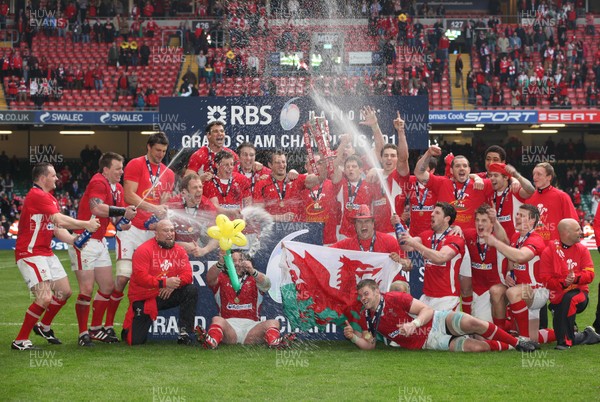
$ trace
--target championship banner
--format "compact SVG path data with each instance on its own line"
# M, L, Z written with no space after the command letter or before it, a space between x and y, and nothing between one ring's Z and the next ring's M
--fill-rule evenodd
M397 135L392 123L398 110L405 121L405 129L409 149L427 149L429 124L428 102L426 97L379 96L332 98L308 97L273 97L180 97L160 98L159 116L155 116L154 129L164 131L169 137L170 142L175 148L198 147L208 144L203 131L208 123L219 120L225 123L227 136L225 146L234 149L242 142L251 142L258 148L304 148L304 139L302 126L312 115L327 118L334 145L341 133L357 133L356 145L371 147L372 135L370 128L358 124L365 119L360 110L369 105L377 110L379 123L386 142L397 144Z
M280 262L282 272L281 291L284 312L292 327L307 330L316 326L323 329L326 324L333 323L342 326L346 320L356 321L360 318L361 304L358 300L356 284L364 279L374 279L382 292L387 292L401 267L391 259L387 253L382 253L342 250L291 241L282 243L283 250Z

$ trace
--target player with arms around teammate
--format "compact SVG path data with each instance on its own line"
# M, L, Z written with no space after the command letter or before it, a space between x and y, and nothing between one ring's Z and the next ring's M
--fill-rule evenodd
M28 308L21 328L11 347L17 350L30 350L35 348L29 338L32 330L52 344L61 344L60 340L56 338L50 326L55 317L72 293L66 273L58 258L52 253L51 242L55 235L59 240L72 244L75 238L65 229L86 229L93 233L101 226L97 218L86 221L74 219L60 213L58 202L51 193L56 187L57 177L54 167L46 162L34 166L32 173L33 187L25 197L19 223L19 235L16 242L15 251L16 263L28 287L34 294L35 300Z
M539 272L539 263L540 257L546 246L541 236L535 231L540 215L538 210L534 205L522 204L516 215L516 227L517 231L510 240L510 245L491 235L481 234L487 246L496 248L507 260L507 269L508 273L505 278L505 284L494 285L490 290L493 311L493 321L499 326L504 327L506 314L506 305L508 301L520 335L527 338L538 339L539 317L540 309L545 307L549 296L549 292L540 281Z
M119 341L112 326L106 328L101 325L110 300L110 296L114 289L114 282L112 274L112 263L104 235L109 222L113 218L118 219L122 216L131 221L136 215L135 207L126 205L124 201L123 188L119 182L123 173L123 163L124 159L121 155L111 152L107 152L102 155L99 161L99 172L92 177L79 204L78 217L82 219L88 219L92 216L99 218L101 226L85 244L81 250L76 247L69 247L69 253L72 269L75 273L79 287L79 293L75 306L79 329L79 346L93 346L92 340L113 343ZM88 332L88 322L91 298L95 281L99 288L92 304L93 313L91 325ZM130 225L123 225L121 230L128 230Z
M493 323L490 295L490 288L495 285L504 283L505 269L503 262L505 257L495 248L485 243L484 236L488 236L493 233L498 238L508 241L506 234L501 224L497 219L495 210L487 204L483 204L475 212L475 228L464 230L465 248L466 253L461 265L460 274L467 277L471 277L473 286L473 293L472 316Z
M237 274L240 279L241 288L237 293L233 288L222 257L217 263L210 268L207 274L207 283L213 292L219 308L219 315L214 316L207 332L200 326L196 327L198 342L208 349L216 349L221 342L227 344L259 344L264 342L270 347L283 348L288 346L293 339L292 335L279 336L280 322L275 319L260 321L260 306L264 295L270 288L271 284L268 277L254 268L251 260L238 250L233 250L231 254Z
M507 350L512 347L522 351L533 351L535 346L528 342L518 340L493 324L480 320L462 312L444 311L436 311L404 292L395 292L381 293L376 282L371 279L364 279L357 285L358 295L363 307L360 324L362 331L355 331L347 322L344 331L345 337L353 342L358 348L366 350L374 349L376 345L376 334L378 333L389 340L397 343L400 347L408 349L447 350L458 352L478 352ZM478 334L486 340L471 339L465 335Z

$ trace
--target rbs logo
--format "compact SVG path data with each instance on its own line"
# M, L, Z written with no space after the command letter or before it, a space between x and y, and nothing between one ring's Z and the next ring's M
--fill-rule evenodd
M207 112L208 123L216 121L220 121L226 124L235 125L269 125L272 121L272 117L269 112L272 106L264 106L260 107L248 105L244 106L234 105L236 106L231 106L229 112L227 106L208 106L208 114Z

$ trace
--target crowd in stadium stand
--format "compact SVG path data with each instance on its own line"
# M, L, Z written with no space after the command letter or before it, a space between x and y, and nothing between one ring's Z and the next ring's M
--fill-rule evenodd
M43 65L44 55L31 55L33 36L38 35L66 37L73 42L113 43L107 54L107 66L147 66L150 50L142 38L152 38L159 29L153 18L165 16L175 18L179 15L218 18L210 28L190 27L188 21L181 21L179 27L183 33L183 48L186 54L196 54L197 67L173 93L182 96L210 96L223 94L215 89L228 77L260 77L262 60L247 50L252 43L272 34L268 21L280 12L288 21L276 39L273 51L307 51L310 40L310 30L295 23L306 16L307 4L311 5L311 15L344 18L368 18L367 34L373 37L373 49L382 53L386 65L402 65L404 75L386 79L385 69L374 70L355 80L334 67L327 69L325 61L319 69L319 75L333 76L334 82L325 81L332 95L349 92L359 94L429 95L433 84L447 83L449 68L469 73L466 80L456 79L457 86L465 85L465 96L471 104L483 107L547 106L553 108L569 108L580 105L570 89L582 89L585 93L585 106L596 107L600 80L600 51L589 46L575 29L576 4L564 1L560 6L541 2L532 11L530 3L519 3L520 13L525 16L520 24L505 24L498 17L473 19L463 27L464 50L471 55L471 66L448 66L450 42L445 33L445 7L399 1L356 1L319 3L294 0L271 3L270 16L264 1L228 2L195 1L167 1L135 1L132 10L124 9L123 2L81 1L47 2L42 21L36 27L27 8L19 11L17 26L27 45L22 56L17 49L0 52L0 71L9 101L32 100L39 109L49 100L59 100L64 89L102 89L104 76L103 66L63 66ZM157 107L152 88L138 88L120 83L120 90L126 90L133 99L131 106L140 109ZM264 78L257 93L242 87L242 94L277 94L275 80ZM296 65L294 76L309 71L307 56ZM593 16L587 15L585 32L589 35L595 32ZM424 26L418 18L439 18L432 26ZM421 57L411 57L411 63L397 63L408 52ZM309 86L317 87L325 82L308 80ZM213 36L209 46L208 34Z

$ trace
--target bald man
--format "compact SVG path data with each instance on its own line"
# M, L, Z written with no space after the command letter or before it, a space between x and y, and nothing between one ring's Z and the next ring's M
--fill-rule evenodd
M183 247L175 243L175 229L173 224L170 220L164 219L156 223L155 236L138 247L133 254L133 268L128 293L130 305L127 311L123 325L122 338L130 345L142 344L146 342L148 332L159 311L179 306L179 331L178 344L192 345L192 339L188 332L193 329L198 292L193 283L192 270L187 253Z
M553 313L553 324L557 341L556 350L565 350L576 344L588 344L600 342L600 337L591 326L586 328L582 334L575 334L574 328L576 315L584 311L588 303L589 284L594 280L594 266L588 249L579 242L583 232L577 220L567 218L560 221L557 228L561 240L553 240L544 251L541 256L540 265L540 280L550 292L550 309Z

